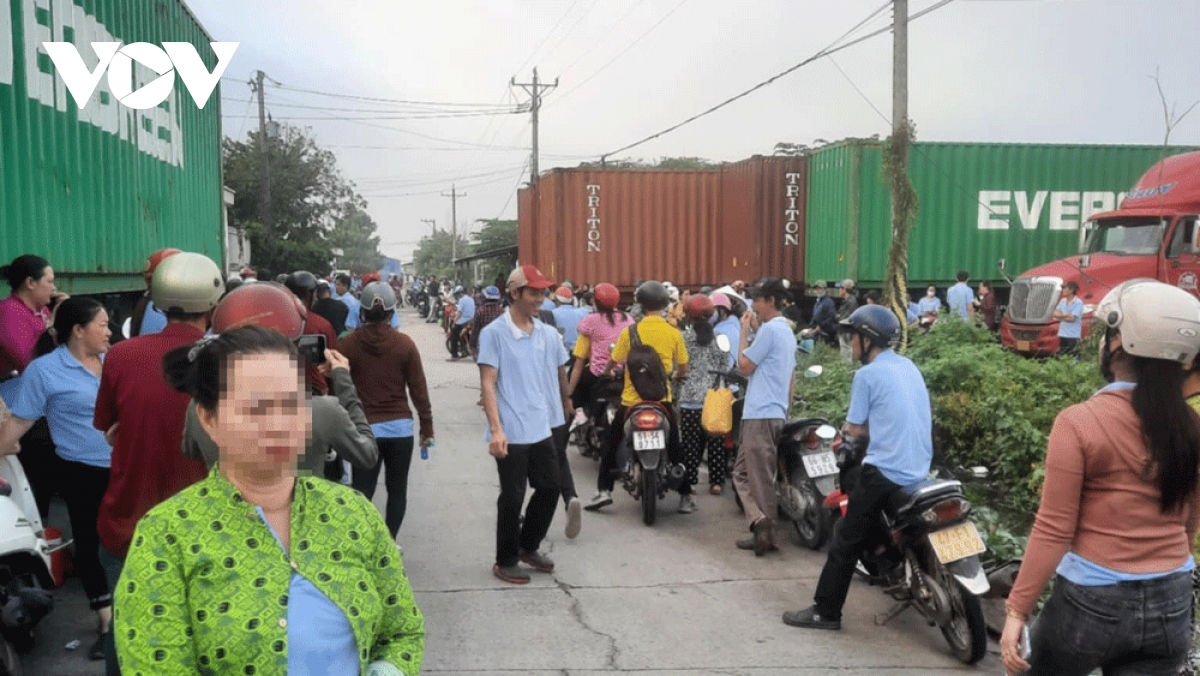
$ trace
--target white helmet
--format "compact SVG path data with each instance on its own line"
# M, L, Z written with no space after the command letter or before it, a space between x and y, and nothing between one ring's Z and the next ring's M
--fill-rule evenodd
M198 253L182 252L164 259L155 269L150 287L151 297L156 307L165 312L173 311L194 314L206 313L214 308L225 291L225 283L220 269L210 258Z
M1120 331L1123 351L1133 356L1169 360L1191 365L1200 349L1200 300L1187 291L1152 279L1134 279L1120 284L1106 295L1095 310L1095 317L1108 327Z

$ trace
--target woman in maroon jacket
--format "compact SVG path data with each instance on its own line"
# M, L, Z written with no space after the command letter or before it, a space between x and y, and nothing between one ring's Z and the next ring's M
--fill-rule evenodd
M399 530L406 512L408 475L414 447L413 419L409 396L419 416L422 448L432 446L434 434L431 408L420 354L411 338L391 327L390 321L397 305L396 293L383 282L371 282L362 290L360 312L361 326L341 342L342 351L351 363L351 373L376 439L380 457L372 470L354 469L352 485L369 499L373 498L381 467L386 465L385 484L388 493L385 520L394 539Z

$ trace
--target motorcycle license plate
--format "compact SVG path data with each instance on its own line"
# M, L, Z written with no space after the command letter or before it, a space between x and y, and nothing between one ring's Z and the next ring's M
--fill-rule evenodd
M802 457L807 474L811 478L816 478L836 474L839 472L834 454L830 451L826 451L820 453L804 455Z
M1027 352L1031 350L1031 345L1029 341L1017 341L1016 345L1018 351Z
M665 434L661 429L654 431L637 431L633 432L634 451L653 450L659 450L665 448Z
M980 554L986 551L986 547L974 524L968 521L954 527L929 533L930 542L940 562L944 564L953 562L971 556Z

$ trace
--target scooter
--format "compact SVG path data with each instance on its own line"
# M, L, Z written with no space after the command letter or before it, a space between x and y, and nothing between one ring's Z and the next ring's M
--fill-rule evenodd
M625 420L613 423L625 425L625 434L618 451L619 467L623 468L621 477L625 489L635 498L641 501L643 522L648 526L655 524L658 499L666 496L669 489L678 487L685 474L683 465L671 464L667 455L667 440L674 431L670 422L672 418L663 402L640 402L629 407Z
M53 605L52 590L56 584L51 571L51 554L71 544L69 542L51 547L47 540L33 494L20 462L14 455L0 457L0 676L18 676L21 672L18 654L32 649L34 627L49 613Z
M820 550L832 533L836 517L825 506L826 497L838 490L839 469L832 446L839 437L837 430L824 417L790 421L784 425L777 448L779 468L777 473L776 490L780 515L794 526L801 544L813 550Z
M621 373L617 371L613 377L598 380L593 388L593 403L587 408L586 415L582 423L572 429L572 441L579 449L582 456L598 461L603 455L609 428L614 422L619 405L623 383Z

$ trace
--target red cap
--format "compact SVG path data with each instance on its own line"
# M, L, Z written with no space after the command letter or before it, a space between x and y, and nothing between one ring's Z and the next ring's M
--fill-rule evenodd
M174 248L166 248L155 252L148 257L144 271L144 278L148 287L151 283L154 273L160 263L167 258L176 254L182 253L180 249Z
M521 288L546 289L553 287L554 283L549 280L533 265L523 265L513 270L508 278L507 285L510 292Z
M556 290L555 295L556 299L561 303L570 303L574 300L574 295L570 288L562 286Z

